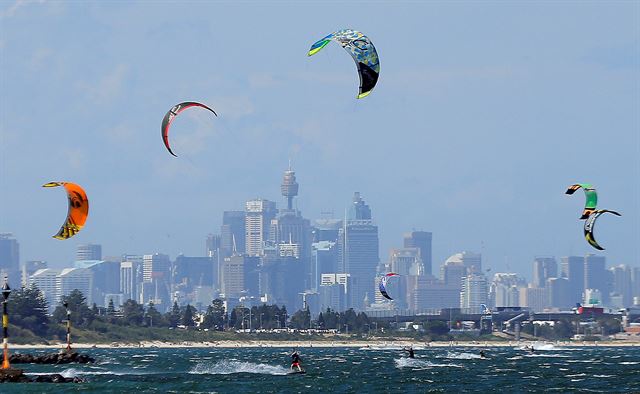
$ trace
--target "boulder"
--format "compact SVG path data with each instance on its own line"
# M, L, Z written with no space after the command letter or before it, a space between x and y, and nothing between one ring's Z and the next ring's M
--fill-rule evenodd
M18 364L23 363L48 364L58 364L79 363L83 364L90 363L94 363L95 359L89 356L75 352L70 353L66 352L59 353L53 353L35 356L30 354L25 354L15 353L10 355L9 362Z

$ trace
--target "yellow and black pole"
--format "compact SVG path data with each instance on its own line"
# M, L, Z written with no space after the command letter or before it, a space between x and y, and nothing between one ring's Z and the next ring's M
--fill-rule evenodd
M2 368L3 370L10 369L9 357L8 346L8 320L7 301L10 294L11 290L8 284L8 279L5 275L4 284L2 288L3 304L3 314L2 318L3 332L3 357Z
M67 331L66 336L67 347L66 348L66 352L70 353L72 352L71 345L71 321L70 317L71 313L69 309L68 308L68 303L65 301L63 304L66 310L66 314L67 318L66 323L66 327Z

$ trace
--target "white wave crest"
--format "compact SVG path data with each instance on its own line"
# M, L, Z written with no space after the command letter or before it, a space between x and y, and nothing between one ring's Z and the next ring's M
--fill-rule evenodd
M106 371L82 370L74 368L68 368L58 373L66 378L78 377L82 375L126 375L129 373L122 372ZM58 372L27 372L26 375L37 376L43 376L52 375Z
M266 375L287 375L291 370L284 367L265 364L258 364L249 362L233 361L228 361L220 361L212 365L200 363L196 365L188 372L192 374L202 374L225 375L239 373L268 374Z
M443 364L433 363L429 361L425 360L406 358L400 358L394 360L397 368L421 368L440 367L444 367L463 368L463 365L451 364Z
M539 342L534 342L527 345L524 345L518 348L520 350L524 350L526 351L533 347L534 351L561 351L574 350L569 348L563 347L558 347L553 344L549 343Z
M478 359L482 359L482 357L478 354L468 353L464 352L462 353L448 352L446 358L449 359L458 359L463 360Z

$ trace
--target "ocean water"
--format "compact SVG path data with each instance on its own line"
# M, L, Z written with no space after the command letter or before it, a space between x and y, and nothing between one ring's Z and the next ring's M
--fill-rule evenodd
M399 348L374 347L370 348L299 348L307 374L289 375L289 348L185 348L87 349L83 351L97 358L97 363L90 365L13 365L24 369L27 374L60 373L66 376L81 376L87 383L77 384L0 384L0 393L84 392L127 393L237 393L397 392L408 393L431 392L537 392L546 391L569 392L640 392L640 347L580 347L562 348L547 344L543 349L532 354L517 348L497 347L493 348L418 348L415 359L404 358ZM481 359L478 352L483 349L490 359ZM42 350L22 350L23 353L38 353Z

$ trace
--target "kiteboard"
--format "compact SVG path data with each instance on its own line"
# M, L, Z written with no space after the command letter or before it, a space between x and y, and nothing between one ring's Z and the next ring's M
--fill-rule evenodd
M304 370L300 370L302 371L292 371L287 374L289 375L302 374L306 374L306 371Z

